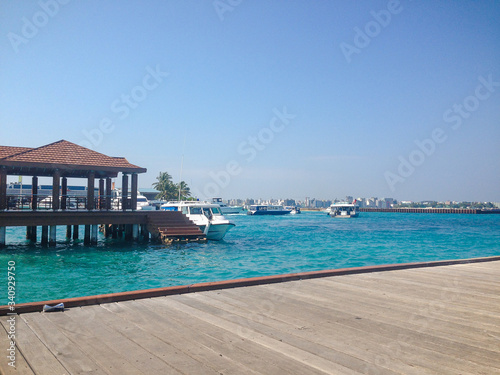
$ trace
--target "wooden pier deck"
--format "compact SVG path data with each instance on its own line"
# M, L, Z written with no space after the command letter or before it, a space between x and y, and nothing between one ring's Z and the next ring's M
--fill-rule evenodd
M0 343L0 369L7 374L309 374L500 374L500 260L495 261L382 271L374 266L374 271L269 284L200 292L72 308L56 313L28 313L16 315L16 371L7 365L9 316L0 317L1 326Z

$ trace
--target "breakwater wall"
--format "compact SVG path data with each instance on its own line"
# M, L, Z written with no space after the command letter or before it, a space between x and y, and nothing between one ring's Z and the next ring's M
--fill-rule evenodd
M438 208L360 208L360 212L387 212L410 213L434 213L457 214L500 214L500 209L472 209Z

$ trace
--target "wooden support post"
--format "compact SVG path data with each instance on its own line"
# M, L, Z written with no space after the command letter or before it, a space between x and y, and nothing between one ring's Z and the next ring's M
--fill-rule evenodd
M71 225L67 225L66 228L66 237L67 239L71 239L72 231L72 227Z
M73 240L77 240L79 237L79 226L77 225L73 225Z
M134 241L138 241L139 239L139 225L137 224L132 224L132 240Z
M94 203L95 196L94 191L95 175L92 171L88 176L87 193L87 210L92 210L95 208Z
M149 239L149 232L146 224L141 224L141 236L142 236L144 240L148 241Z
M67 193L67 178L65 177L62 178L61 191L61 208L62 210L66 210L67 206L67 198L68 200Z
M99 210L101 210L105 209L105 195L104 186L104 182L103 178L100 178L99 181Z
M34 243L36 243L37 239L37 227L35 226L31 226L30 235L30 236L29 240Z
M32 233L32 226L27 226L26 229L26 238L27 240L31 240L32 236L31 231Z
M130 241L132 238L132 225L130 224L125 224L125 240Z
M111 207L112 187L112 183L111 178L107 177L106 180L106 190L105 209L110 211Z
M0 211L7 210L8 206L7 199L7 171L5 167L1 167L0 170Z
M98 229L98 225L91 225L91 240L90 238L91 245L96 245L97 243Z
M125 211L128 207L128 176L127 174L123 174L122 177L122 210Z
M91 230L90 225L85 225L84 238L84 245L90 245L91 240L90 238L90 234Z
M116 224L113 224L112 227L112 237L113 239L117 239L118 237L118 228Z
M0 247L4 247L6 244L6 227L0 227Z
M56 227L55 225L51 225L50 227L49 240L49 246L55 246L56 244Z
M53 178L52 199L52 209L55 210L59 210L60 208L60 175L61 175L60 171L56 169L53 174Z
M42 246L47 246L48 244L48 226L42 226L42 230L41 241Z
M38 178L37 176L33 176L32 179L32 187L31 202L31 206L32 210L37 210L38 206Z
M129 207L133 210L137 210L137 203L138 183L138 177L137 173L132 173L131 178L131 203L130 201L131 207Z

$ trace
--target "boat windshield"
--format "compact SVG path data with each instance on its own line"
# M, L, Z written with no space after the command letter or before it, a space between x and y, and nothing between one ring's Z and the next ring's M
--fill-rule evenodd
M190 214L193 215L198 215L202 214L202 210L201 207L190 207Z
M214 207L210 210L212 210L213 215L222 215L221 211L219 207Z

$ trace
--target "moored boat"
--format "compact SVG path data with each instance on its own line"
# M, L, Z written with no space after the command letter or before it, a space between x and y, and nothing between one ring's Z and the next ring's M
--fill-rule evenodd
M220 206L217 204L207 202L193 201L172 201L161 205L159 210L172 211L180 211L196 224L205 235L208 240L222 240L228 231L236 225L223 216Z
M359 216L359 207L356 203L356 200L352 203L342 202L332 204L330 207L330 212L328 213L331 217L346 218L354 218Z
M248 209L248 210L247 214L252 215L280 215L289 214L291 213L291 209L287 209L280 205L251 205Z
M243 212L243 207L241 206L228 206L227 204L223 203L222 198L212 198L212 203L217 204L221 207L222 214L226 215L231 214L239 214Z

